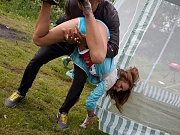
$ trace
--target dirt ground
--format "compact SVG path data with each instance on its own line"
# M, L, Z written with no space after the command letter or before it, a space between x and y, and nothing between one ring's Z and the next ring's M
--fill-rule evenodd
M7 38L8 39L19 40L23 41L27 39L26 38L25 39L26 35L22 33L12 29L4 25L0 24L0 37Z

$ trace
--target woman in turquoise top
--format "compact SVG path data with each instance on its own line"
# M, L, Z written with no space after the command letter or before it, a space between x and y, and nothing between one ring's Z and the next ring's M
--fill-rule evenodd
M128 74L121 77L123 78L118 78L119 76L117 75L118 71L115 67L113 58L106 58L107 44L110 34L108 29L104 23L100 21L95 19L93 14L90 8L85 5L79 4L80 7L83 11L85 18L76 18L63 23L51 29L49 25L50 23L50 11L51 5L45 2L43 2L41 9L35 28L33 36L33 40L36 45L41 46L46 45L50 45L56 43L65 39L64 32L69 29L75 30L78 29L83 33L86 34L86 40L87 44L78 44L78 47L74 51L71 57L74 63L83 69L88 75L88 79L92 84L96 84L97 86L91 93L88 97L86 101L86 106L88 113L87 117L84 123L83 122L83 127L88 126L86 125L92 124L92 118L94 115L94 111L95 105L98 99L107 91L108 95L110 95L114 99L119 110L121 110L121 107L124 102L121 102L127 100L129 96L125 98L118 99L119 97L120 91L130 91L139 77L138 72L136 68L132 68L125 74ZM90 60L91 61L96 74L95 75L91 73L89 68L87 65L87 60L85 63L85 58L83 58L79 52L83 52L81 51L86 50L88 46L88 52ZM91 7L91 5L88 1L86 4ZM119 70L119 75L120 73L124 70ZM115 93L111 91L117 91ZM135 76L132 74L136 74Z

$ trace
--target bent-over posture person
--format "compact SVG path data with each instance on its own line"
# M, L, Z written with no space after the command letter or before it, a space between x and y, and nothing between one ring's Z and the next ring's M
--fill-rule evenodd
M96 102L105 92L109 95L114 99L119 110L121 110L121 106L128 100L129 94L135 83L139 78L138 70L134 67L126 71L120 70L119 71L120 78L118 79L117 69L115 67L113 58L105 58L107 47L107 43L110 37L110 34L108 29L104 23L100 21L95 19L93 14L90 8L85 8L92 5L88 1L84 4L79 3L80 8L82 9L85 16L85 18L78 18L65 22L50 30L49 29L50 13L50 9L51 5L45 2L43 3L37 22L34 33L33 38L34 43L39 46L44 45L49 45L59 41L64 40L64 35L63 30L71 28L76 30L78 26L78 28L81 32L86 34L87 45L79 44L71 56L71 57L75 64L76 64L85 70L88 74L88 79L92 82L97 82L98 86L91 92L90 96L86 99L86 104L88 115L83 125L86 126L92 123L92 118L94 115L94 110ZM118 93L124 92L123 97ZM59 114L58 117L62 117Z

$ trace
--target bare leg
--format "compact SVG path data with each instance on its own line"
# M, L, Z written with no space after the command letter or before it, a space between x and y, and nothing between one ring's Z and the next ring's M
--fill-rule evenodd
M37 21L34 32L33 36L33 40L36 45L41 46L50 45L61 41L65 39L63 30L71 29L75 29L75 25L76 27L78 24L78 18L70 20L59 25L50 30L50 13L51 5L49 3L45 2L43 2L42 5Z
M41 37L45 36L49 31L50 27L50 12L51 6L50 4L46 2L42 2L42 6L37 20L35 28L34 33L36 36Z

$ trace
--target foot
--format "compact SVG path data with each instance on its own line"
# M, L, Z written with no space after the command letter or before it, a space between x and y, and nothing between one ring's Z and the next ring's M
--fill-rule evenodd
M69 61L68 57L63 57L62 59L64 67L67 67L70 61Z
M48 3L52 5L58 5L59 4L59 0L41 0Z
M68 76L72 79L74 79L74 71L73 73L74 69L67 71L66 74Z
M68 117L67 113L63 113L65 112L61 113L59 112L57 115L58 122L56 123L58 123L58 127L62 129L64 129L68 128L68 121L67 123Z
M5 106L11 108L15 107L17 103L19 103L23 98L24 100L25 96L21 96L20 93L20 92L16 91L17 92L14 92L11 96L7 98L5 102Z

